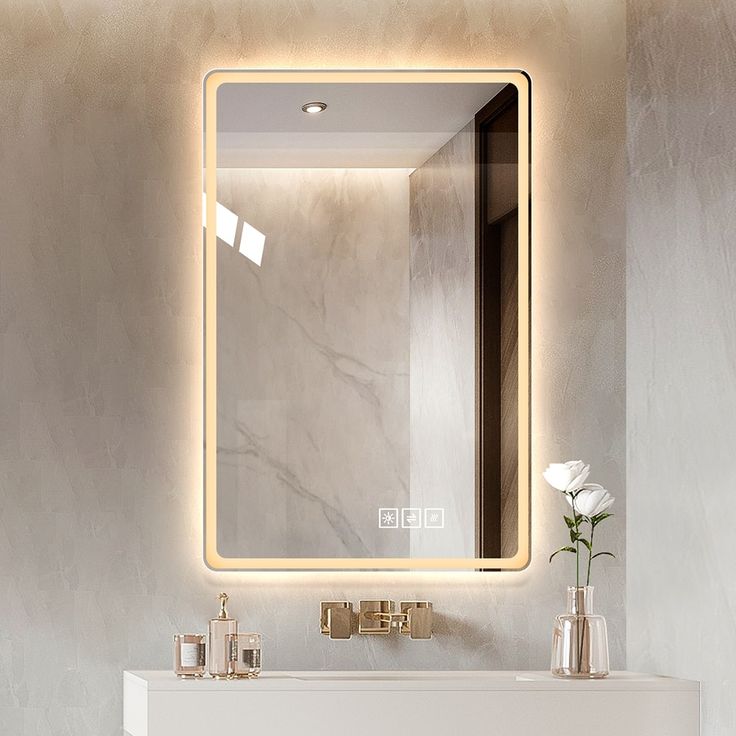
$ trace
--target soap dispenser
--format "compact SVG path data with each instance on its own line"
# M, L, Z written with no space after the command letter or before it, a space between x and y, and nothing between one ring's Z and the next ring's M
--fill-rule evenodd
M225 593L220 593L218 597L220 604L220 610L217 618L210 619L209 626L209 656L208 669L211 676L215 678L224 678L228 677L229 649L228 635L237 634L237 620L229 617L226 607L229 596Z

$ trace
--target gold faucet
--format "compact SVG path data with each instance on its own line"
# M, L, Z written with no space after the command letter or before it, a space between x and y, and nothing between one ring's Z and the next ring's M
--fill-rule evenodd
M430 639L432 635L432 620L433 610L432 603L428 601L402 601L399 605L399 612L394 612L394 605L392 601L360 601L359 632L366 634L388 634L395 628L412 639Z
M398 613L394 609L394 602L387 600L360 600L358 617L358 634L385 635L389 634L395 629L415 640L432 638L432 626L433 610L432 603L428 601L400 601ZM334 639L350 639L352 634L353 614L352 603L345 601L322 602L320 612L320 632Z

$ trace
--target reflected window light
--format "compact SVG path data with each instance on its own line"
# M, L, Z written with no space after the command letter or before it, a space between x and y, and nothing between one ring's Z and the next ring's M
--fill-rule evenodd
M238 216L223 205L216 203L216 233L217 237L229 245L234 247L237 228ZM202 193L202 217L203 227L206 227L206 193Z
M239 252L260 267L263 254L266 236L250 225L246 222L243 222L239 248Z

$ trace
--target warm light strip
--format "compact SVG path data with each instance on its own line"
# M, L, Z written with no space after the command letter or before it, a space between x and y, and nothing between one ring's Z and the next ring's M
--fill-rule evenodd
M212 70L204 79L205 139L204 151L205 189L207 194L205 247L204 352L205 356L204 415L205 420L204 485L204 554L206 564L214 570L458 570L483 569L518 570L526 567L530 558L530 254L530 205L530 157L530 80L526 74L517 70L431 70L427 71L355 70L338 71L294 70ZM518 499L518 550L512 558L225 558L217 552L217 446L216 385L217 365L216 282L217 90L223 83L292 83L296 82L319 83L508 83L517 86L519 98L519 153L518 314L520 338L518 348L518 430L519 434Z

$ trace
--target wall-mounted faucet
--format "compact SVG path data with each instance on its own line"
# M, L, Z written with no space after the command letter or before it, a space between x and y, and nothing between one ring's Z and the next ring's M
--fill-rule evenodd
M407 635L412 639L430 639L432 635L432 622L433 610L432 603L428 601L401 601L397 613L393 602L388 600L361 600L359 604L358 621L358 633L372 635L388 635L396 628L402 634ZM320 630L322 634L328 635L333 639L349 639L353 632L353 614L352 603L345 601L322 602L320 606Z

